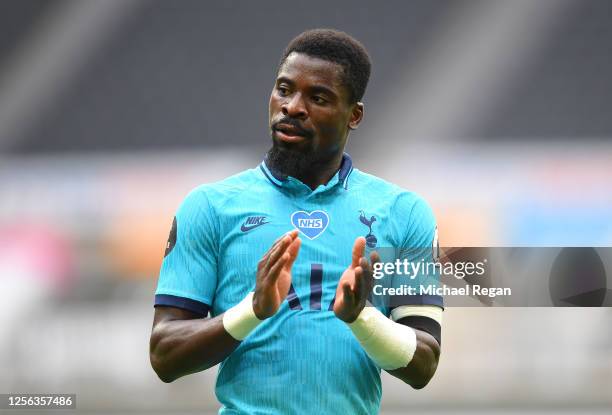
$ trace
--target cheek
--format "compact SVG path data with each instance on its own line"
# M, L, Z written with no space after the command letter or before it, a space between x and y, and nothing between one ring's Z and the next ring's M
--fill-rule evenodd
M341 135L348 122L341 117L331 117L327 116L321 118L318 124L318 129L321 136L332 139L336 138Z
M278 98L273 94L271 94L269 101L269 113L270 117L279 110L280 106L280 104Z
M340 146L343 139L343 134L342 127L338 123L330 122L318 124L317 132L318 138L318 142L317 146L323 148L330 150L336 150Z
M340 129L337 124L333 123L322 123L320 124L319 125L319 134L323 137L328 139L331 138L336 137L339 133Z

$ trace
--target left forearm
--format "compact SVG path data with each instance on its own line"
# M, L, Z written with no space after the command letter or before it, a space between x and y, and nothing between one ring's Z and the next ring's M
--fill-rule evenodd
M352 263L343 273L338 283L333 310L336 316L347 324L369 357L380 367L417 389L423 388L431 379L437 367L440 352L439 341L425 331L411 327L417 322L412 316L417 316L423 324L422 317L433 321L433 333L440 335L441 309L434 307L423 315L423 310L414 310L398 307L393 317L399 321L394 322L374 307L366 306L368 295L372 292L373 278L372 265L380 261L380 256L375 252L370 253L370 262L364 257L366 241L364 237L358 237L355 241L352 254Z
M435 339L430 334L420 330L415 330L417 341L417 347L413 357L407 366L393 370L387 370L387 372L403 381L416 389L420 389L426 386L436 372L440 354L440 347Z
M439 344L431 335L423 331L413 328L401 323L394 322L372 307L365 307L356 320L348 324L355 336L371 359L380 367L417 389L423 388L432 377L436 370L440 352Z

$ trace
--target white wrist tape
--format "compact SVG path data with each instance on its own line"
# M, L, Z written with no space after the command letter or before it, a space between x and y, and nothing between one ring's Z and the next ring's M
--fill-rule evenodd
M256 316L252 306L254 292L250 292L241 302L226 311L223 316L223 325L226 331L235 339L241 341L248 336L248 334L258 326L263 320L259 320Z
M416 333L412 328L392 321L385 316L374 307L365 307L354 322L347 324L353 333L372 360L381 368L387 370L391 370L405 367L413 358L417 345Z

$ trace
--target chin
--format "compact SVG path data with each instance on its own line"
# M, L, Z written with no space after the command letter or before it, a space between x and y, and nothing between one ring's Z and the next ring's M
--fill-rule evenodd
M315 150L313 146L313 139L305 139L301 141L295 142L291 142L283 140L279 138L274 134L272 136L273 145L272 150L301 154L302 156L306 156L309 154L315 153Z
M309 170L315 164L316 154L311 148L305 148L302 143L286 143L273 137L273 145L267 154L267 164L275 170L284 175L295 177L299 177Z

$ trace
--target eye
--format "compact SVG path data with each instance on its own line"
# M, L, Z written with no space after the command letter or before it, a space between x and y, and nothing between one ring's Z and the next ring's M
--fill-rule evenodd
M285 96L289 94L289 90L286 86L282 85L278 85L280 86L277 86L277 90L280 96Z
M316 96L316 95L312 97L312 99L315 103L320 104L324 104L328 101L326 99L320 96Z

